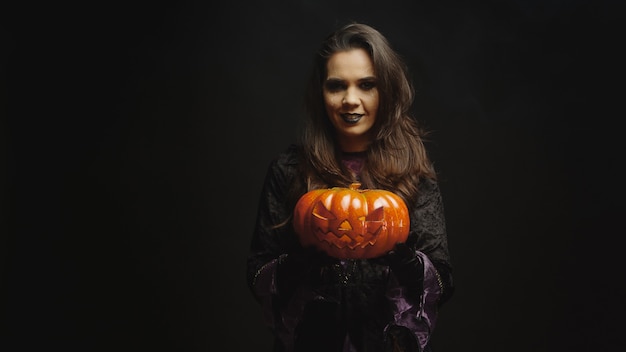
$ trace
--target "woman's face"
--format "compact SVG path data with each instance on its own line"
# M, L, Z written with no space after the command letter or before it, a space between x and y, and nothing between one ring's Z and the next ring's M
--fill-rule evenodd
M323 86L323 94L326 111L336 131L339 145L343 151L350 152L366 150L373 137L372 127L375 122L379 104L379 94L374 70L371 59L364 49L352 49L348 51L339 52L332 55L327 62L327 76Z

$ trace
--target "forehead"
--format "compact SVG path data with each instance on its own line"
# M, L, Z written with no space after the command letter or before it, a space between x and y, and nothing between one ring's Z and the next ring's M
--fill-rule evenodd
M347 78L355 77L374 76L374 69L372 61L368 54L364 49L359 48L338 52L332 55L327 62L327 73L328 77Z

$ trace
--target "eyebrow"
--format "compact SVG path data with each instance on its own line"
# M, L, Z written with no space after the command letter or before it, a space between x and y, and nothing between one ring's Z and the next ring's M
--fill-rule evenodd
M358 79L359 82L368 81L375 81L377 77L373 76L368 76L366 77L365 77ZM325 82L343 82L346 80L334 77L330 77L326 79Z

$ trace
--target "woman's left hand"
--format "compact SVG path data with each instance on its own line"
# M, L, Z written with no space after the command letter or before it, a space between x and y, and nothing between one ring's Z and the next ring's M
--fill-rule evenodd
M400 284L407 288L409 290L409 294L414 297L419 297L422 295L424 274L424 265L421 258L416 253L414 250L404 243L397 243L393 249L383 256L383 260L387 263Z

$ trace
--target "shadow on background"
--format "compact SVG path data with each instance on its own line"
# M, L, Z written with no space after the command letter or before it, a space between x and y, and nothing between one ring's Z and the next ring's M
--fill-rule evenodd
M273 156L293 141L299 124L301 95L312 54L320 40L337 24L350 20L364 21L380 29L409 63L418 89L414 113L431 133L429 150L439 172L445 204L457 293L443 309L433 338L435 351L614 351L624 348L622 250L614 240L623 232L623 199L618 169L617 90L613 90L619 61L617 2L605 1L349 1L239 2L181 2L168 5L142 4L90 5L71 16L62 8L23 9L23 16L3 28L9 51L5 74L8 79L8 121L3 125L8 169L3 195L3 238L1 291L3 327L0 345L4 351L216 351L270 351L271 339L245 283L245 260L265 168Z

